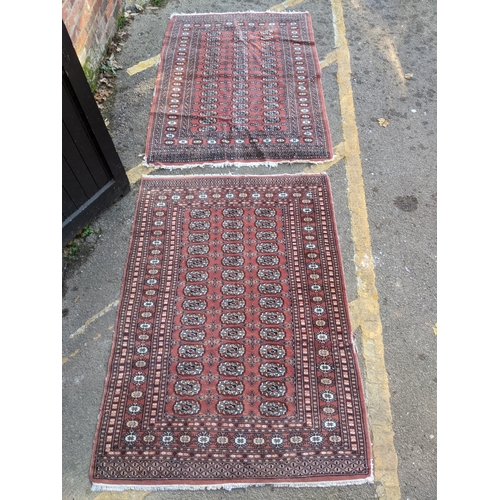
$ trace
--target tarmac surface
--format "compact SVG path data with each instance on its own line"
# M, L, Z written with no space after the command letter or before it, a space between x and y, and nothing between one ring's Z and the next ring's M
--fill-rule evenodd
M128 27L129 36L116 56L119 66L114 93L103 114L109 121L111 135L133 186L130 193L117 201L91 224L94 232L86 238L74 260L65 258L63 267L62 388L62 498L66 500L115 499L277 499L388 499L429 500L437 498L437 431L436 400L437 387L436 206L436 4L430 1L362 0L289 0L279 5L263 0L248 1L168 0L157 9L145 8ZM141 174L167 175L296 173L325 170L331 180L352 322L362 369L374 447L375 480L373 484L328 488L291 488L255 487L243 489L187 492L175 491L104 493L91 492L88 476L94 436L110 352L116 313ZM332 138L338 155L334 163L311 167L306 164L285 165L274 168L196 168L185 170L152 170L141 167L157 66L147 62L159 54L171 13L262 11L269 9L307 11L311 14L319 58L322 63L322 80Z

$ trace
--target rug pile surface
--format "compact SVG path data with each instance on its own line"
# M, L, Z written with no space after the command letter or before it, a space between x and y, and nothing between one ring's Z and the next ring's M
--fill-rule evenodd
M157 167L180 168L227 163L264 164L283 162L320 162L333 158L333 153L321 82L321 73L309 13L246 12L242 13L173 15L169 23L163 45L148 128L145 158L146 164Z
M298 486L354 484L372 480L370 441L360 374L351 336L344 280L329 180L326 174L261 176L146 176L142 179L114 335L113 345L95 440L90 475L94 490L227 488L263 484Z

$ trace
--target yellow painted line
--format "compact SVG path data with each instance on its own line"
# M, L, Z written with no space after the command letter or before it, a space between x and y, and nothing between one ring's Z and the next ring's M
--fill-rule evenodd
M108 491L100 493L94 500L141 500L151 493L150 491L145 491L127 490L120 492L112 492Z
M384 54L386 58L391 64L401 84L401 92L402 96L407 96L407 80L412 78L413 74L410 78L406 77L411 74L404 71L399 58L396 47L392 39L390 29L388 29L385 22L380 15L372 9L369 9L363 6L356 0L350 0L352 7L359 12L357 13L366 20L371 22L373 25L374 38L380 42L377 46Z
M112 308L116 306L120 300L116 300L107 306L87 320L82 327L81 327L72 334L70 336L71 340L72 339L78 336L83 333L84 333L88 326L89 325L94 321L106 313Z
M331 168L334 164L338 163L341 159L342 158L333 158L335 159L325 162L318 163L307 167L304 170L304 172L311 173L318 173L325 172Z
M70 360L68 359L74 357L80 352L80 349L76 349L74 352L69 355L69 357L64 357L62 360L62 365L63 365ZM98 340L101 336L101 334L99 333L91 340L95 341ZM84 347L86 347L88 343L84 343Z
M295 6L303 2L305 0L286 0L286 1L274 6L269 9L269 11L274 11L279 12L284 10L287 8Z
M147 174L154 170L154 168L152 167L148 167L144 166L142 163L127 171L127 175L130 183L134 184L141 179L142 176Z
M160 54L157 55L146 60L142 61L126 70L129 75L131 76L142 71L158 64L160 60Z
M433 328L433 331L436 336L437 336L437 330L438 332L437 327L437 323L436 323Z
M359 301L360 300L356 299L354 300L348 304L351 327L351 328L353 332L358 328L360 327L360 320Z
M69 358L72 357L76 356L80 351L81 350L77 349L67 357L62 359L62 365L64 365L68 360L69 362Z
M386 54L389 60L393 66L402 84L403 93L406 97L407 92L406 83L405 73L403 69L399 58L397 52L396 48L389 34L384 33L383 40L386 46Z
M388 500L400 500L401 494L397 469L398 459L394 445L393 423L390 402L389 382L385 365L381 322L372 253L362 169L358 134L355 116L354 101L350 79L351 75L350 56L346 38L342 4L341 0L330 0L334 19L335 43L337 50L337 77L344 142L344 149L348 188L348 203L351 214L351 229L354 246L358 296L354 304L354 318L361 330L361 340L366 373L365 392L371 431L375 481L379 483L377 487L377 497Z
M327 55L324 60L320 62L320 69L322 69L336 62L337 58L337 52L335 51L333 51L328 54Z
M344 143L341 143L334 147L334 159L327 161L318 163L311 166L306 167L304 170L305 173L320 173L326 171L345 157L344 147Z

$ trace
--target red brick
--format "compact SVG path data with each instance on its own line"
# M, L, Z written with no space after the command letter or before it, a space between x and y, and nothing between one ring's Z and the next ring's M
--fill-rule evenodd
M108 5L108 3L104 2L100 1L102 2L99 2L99 13L100 17L105 17L105 13ZM111 3L110 1L109 3Z
M75 32L75 30L81 31L81 26L79 26L79 20L81 15L81 11L77 9L73 9L70 15L66 20L65 18L65 24L71 37L72 37L73 40L73 35Z
M88 37L86 30L82 30L79 35L74 44L75 51L79 57L84 47L85 48Z
M106 21L108 21L112 15L116 2L110 1L109 3L108 1L107 7L105 13L105 17Z
M70 17L71 11L72 6L67 3L69 2L65 2L62 6L62 20L65 21Z
M63 0L63 17L77 54L81 53L85 47L89 52L93 49L99 51L103 49L115 31L117 17L124 0Z
M78 27L75 27L72 35L70 35L70 37L72 41L74 47L76 47L76 44L79 37L80 37L81 31Z
M81 12L77 25L80 29L82 29L86 28L90 24L91 18L91 14L86 7Z
M91 7L91 11L94 18L97 17L98 17L101 7L102 3L98 0L94 0L90 3Z
M73 8L76 3L78 3L79 0L64 0L63 2L63 6L68 6L70 9Z

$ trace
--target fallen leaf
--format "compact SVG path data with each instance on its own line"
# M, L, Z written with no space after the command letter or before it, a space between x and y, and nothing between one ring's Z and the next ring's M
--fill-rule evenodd
M95 100L98 102L102 102L104 101L110 96L112 92L111 90L103 89L98 89L96 93L94 95Z
M383 127L387 127L390 123L390 121L385 118L379 118L378 121L379 125Z
M412 73L408 73L404 75L404 78L407 80L411 80L413 78L413 74Z

